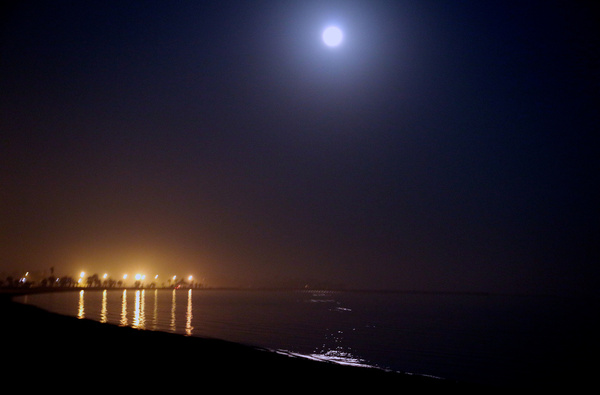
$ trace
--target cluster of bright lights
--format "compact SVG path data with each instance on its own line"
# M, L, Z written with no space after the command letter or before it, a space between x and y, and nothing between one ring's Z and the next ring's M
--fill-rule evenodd
M74 281L71 277L66 277L67 281L65 284L69 284L73 283L80 287L85 287L89 282L93 282L94 285L99 284L99 279L105 284L109 282L114 285L118 281L114 281L107 272L102 275L94 274L90 277L85 271L81 271ZM123 274L118 283L123 284L129 279L129 281L134 282L135 281L137 285L146 281L156 282L160 279L158 273L152 277L142 273L137 273L135 274ZM39 282L43 285L47 285L47 278L39 274L33 274L29 272L26 272L18 277L18 283L22 285L36 284ZM170 285L181 285L187 282L193 284L194 277L190 275L183 277L179 277L176 275L171 276L167 276L166 280ZM61 284L62 282L61 277L54 277L53 280L56 284ZM177 280L182 278L178 284ZM195 285L199 285L197 280ZM165 277L163 277L164 282Z
M29 274L29 272L26 272L24 276L19 279L19 282L23 284L25 284L27 281L27 277Z
M136 273L133 278L137 281L143 281L147 278L145 274ZM79 284L83 283L85 275L85 272L81 271L78 281ZM108 280L109 276L106 272L102 277L106 280L107 278ZM124 274L122 278L124 279L122 280L127 280L128 276L128 274ZM187 279L191 282L193 280L193 276L189 275ZM154 276L154 280L158 280L159 276L158 274ZM171 279L175 281L177 277L175 274Z

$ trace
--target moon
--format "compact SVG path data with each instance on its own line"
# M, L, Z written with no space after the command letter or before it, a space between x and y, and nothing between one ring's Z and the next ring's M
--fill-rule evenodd
M322 38L325 44L330 47L334 47L339 45L342 41L343 37L343 33L338 27L334 26L329 26L324 30L322 34Z

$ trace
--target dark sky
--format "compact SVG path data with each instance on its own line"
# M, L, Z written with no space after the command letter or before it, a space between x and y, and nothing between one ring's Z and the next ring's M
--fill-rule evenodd
M324 282L362 288L517 292L591 289L597 285L598 197L592 190L597 173L599 62L597 17L585 3L544 1L109 1L18 1L3 10L0 42L0 271L55 269L57 274L145 271L194 275L212 285L273 285ZM341 27L345 36L342 46L330 49L321 42L321 32L331 22Z

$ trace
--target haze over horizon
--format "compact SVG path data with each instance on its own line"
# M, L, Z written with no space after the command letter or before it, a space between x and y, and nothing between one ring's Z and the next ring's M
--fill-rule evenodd
M199 276L210 286L264 286L308 282L339 284L352 288L502 292L595 291L598 281L598 201L595 187L598 159L598 28L591 9L585 3L405 1L118 2L13 2L4 8L0 30L0 272L55 269L55 273L132 273L139 271ZM344 40L337 48L324 45L320 35L331 23L343 30Z

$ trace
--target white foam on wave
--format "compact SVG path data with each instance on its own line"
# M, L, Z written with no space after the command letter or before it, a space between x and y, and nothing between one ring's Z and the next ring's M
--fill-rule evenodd
M316 353L310 354L303 354L289 351L285 350L273 350L273 351L284 355L303 358L323 362L330 362L342 365L345 365L361 367L375 368L377 367L366 363L362 360L354 357L348 353L341 352L337 351L329 351L323 354Z
M324 354L319 354L315 353L311 354L304 354L292 352L285 350L269 350L277 353L291 357L295 357L308 359L320 362L327 362L357 367L377 369L392 372L393 370L386 369L366 363L362 360L354 357L347 353L336 351L330 351ZM396 372L413 376L421 376L430 378L443 380L443 377L425 374L419 374L408 372Z

